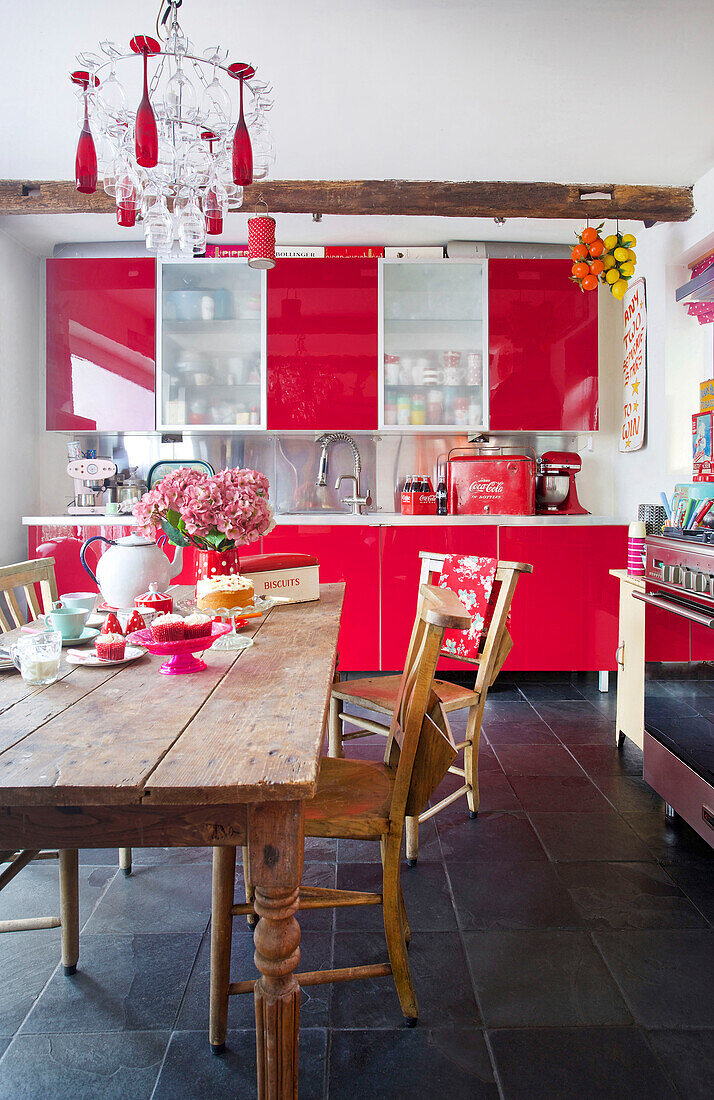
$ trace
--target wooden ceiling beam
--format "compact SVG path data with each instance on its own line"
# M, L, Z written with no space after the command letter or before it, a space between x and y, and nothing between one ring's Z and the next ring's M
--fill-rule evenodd
M261 196L273 213L349 215L373 215L561 219L611 219L671 222L687 220L694 213L692 187L660 187L622 184L600 185L510 182L370 181L277 180L254 184L246 190L244 209L251 212ZM77 192L72 181L40 181L0 180L0 215L95 213L113 213L115 202L102 191L89 196Z

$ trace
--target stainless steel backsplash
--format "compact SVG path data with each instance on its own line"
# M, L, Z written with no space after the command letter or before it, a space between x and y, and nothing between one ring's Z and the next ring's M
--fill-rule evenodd
M200 433L184 435L181 442L162 442L161 434L105 434L82 436L48 433L44 439L49 444L46 462L66 463L66 442L73 437L79 439L83 449L95 448L98 455L114 458L121 470L134 465L145 478L153 462L170 459L203 459L217 469L235 466L254 467L269 476L273 504L278 513L348 511L347 507L340 504L339 495L348 495L350 487L345 485L338 495L334 488L337 475L352 473L353 461L350 447L343 443L335 443L330 450L327 486L319 489L315 484L320 450L316 442L317 436L263 433ZM399 492L406 476L413 473L427 473L436 485L439 468L451 448L468 445L467 436L397 433L385 435L354 433L362 464L362 490L371 489L374 510L388 512L399 511ZM576 449L579 437L573 435L543 436L525 434L498 437L498 444L512 447L523 453L529 450L538 454L550 449ZM71 482L60 467L45 482L43 511L63 511L71 495Z

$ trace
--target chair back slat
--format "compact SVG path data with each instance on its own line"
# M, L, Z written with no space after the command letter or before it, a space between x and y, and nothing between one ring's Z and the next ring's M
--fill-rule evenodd
M4 632L23 626L28 621L18 602L17 593L23 591L30 622L38 618L43 613L51 610L53 602L57 600L57 587L55 578L53 558L43 558L0 567L0 626ZM42 604L38 598L35 585L39 585Z
M517 582L521 574L532 573L533 567L529 563L498 561L493 592L492 615L478 657L471 658L456 654L448 654L448 658L467 664L475 665L478 669L474 691L485 693L500 671L514 644L508 630L508 617ZM433 584L442 570L447 555L421 551L420 555L421 561L420 583Z
M418 609L392 718L384 761L397 769L390 815L396 827L402 825L407 804L415 804L440 771L438 782L456 754L448 736L448 724L440 704L433 691L433 681L446 628L468 629L471 623L470 617L452 592L429 585L420 585ZM445 769L442 764L448 759Z

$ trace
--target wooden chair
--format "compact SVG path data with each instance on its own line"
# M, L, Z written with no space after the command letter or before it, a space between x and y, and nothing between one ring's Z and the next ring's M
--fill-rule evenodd
M79 945L78 853L76 849L65 849L58 852L31 850L0 850L0 864L10 864L0 875L0 891L33 860L59 858L60 915L0 921L0 932L24 931L60 927L62 960L65 974L74 974L77 966ZM0 567L0 626L5 633L35 620L45 611L50 611L57 596L53 557ZM23 614L18 597L22 593L27 606L27 617ZM36 584L40 588L42 610L37 595Z
M400 851L406 813L414 815L425 804L456 756L444 711L432 687L445 628L468 629L471 620L454 593L424 584L420 589L415 622L390 727L383 764L323 757L315 797L305 804L304 825L305 836L379 841L383 872L382 893L374 893L300 886L299 908L310 909L382 904L389 962L295 974L301 986L393 975L407 1026L416 1024L418 1009L407 953L410 934L400 883ZM256 979L230 983L229 972L233 917L256 915L251 896L250 871L246 866L246 903L234 903L235 848L214 848L211 948L210 1041L216 1054L225 1048L229 996L253 991ZM256 954L271 948L261 940L263 921L258 922L255 934Z
M483 713L488 691L495 680L513 646L507 627L508 614L520 574L533 572L530 564L499 561L491 601L492 616L477 659L458 657L452 658L478 667L474 687L461 686L442 680L435 680L434 688L446 714L468 707L468 715L465 739L454 746L456 750L464 749L464 768L453 765L448 770L464 779L463 785L427 809L422 808L418 816L408 816L406 827L406 853L408 865L413 866L418 862L418 825L465 795L470 817L475 818L479 809L478 753ZM396 675L354 680L335 686L332 692L329 721L329 757L344 757L343 742L377 733L387 735L390 728L385 724L347 713L342 709L345 702L387 716L393 713L399 691L400 677ZM421 552L420 584L431 583L441 572L446 555ZM359 728L346 734L342 725L345 720Z

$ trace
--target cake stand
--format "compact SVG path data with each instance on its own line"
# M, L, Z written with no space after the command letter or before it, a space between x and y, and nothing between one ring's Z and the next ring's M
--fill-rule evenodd
M127 638L128 642L145 647L150 653L167 657L171 658L160 666L159 673L166 675L186 674L202 671L207 667L204 661L193 655L198 652L203 652L211 647L217 639L230 632L231 626L213 622L210 635L202 638L185 639L167 642L157 642L149 629L132 632Z

